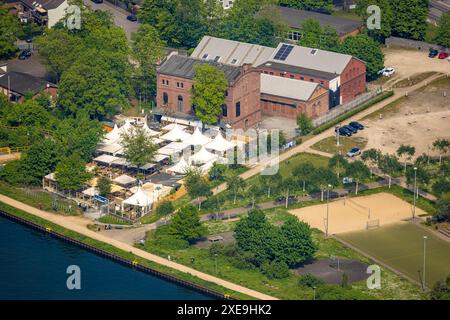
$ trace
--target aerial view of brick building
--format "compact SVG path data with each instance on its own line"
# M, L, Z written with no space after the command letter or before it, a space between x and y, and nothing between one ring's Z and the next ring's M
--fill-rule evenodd
M363 61L348 55L284 43L280 43L277 48L273 48L223 39L205 36L189 57L171 55L160 64L157 73L157 108L165 108L175 113L194 114L194 108L191 104L191 94L195 68L199 64L211 64L223 71L229 84L226 94L226 105L223 110L221 121L235 128L248 128L257 125L263 116L281 116L294 119L303 112L311 118L319 117L338 105L349 102L366 90L366 67Z

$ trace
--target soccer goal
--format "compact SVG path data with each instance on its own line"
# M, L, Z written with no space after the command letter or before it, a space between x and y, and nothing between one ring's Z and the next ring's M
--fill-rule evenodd
M380 227L380 223L379 219L371 219L373 220L368 220L367 222L366 229L368 230L378 228Z

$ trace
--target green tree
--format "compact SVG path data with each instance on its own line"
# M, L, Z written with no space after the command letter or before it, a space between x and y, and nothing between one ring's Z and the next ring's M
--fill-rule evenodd
M256 200L266 191L262 188L262 186L258 184L253 184L249 185L245 193L247 198L251 200L251 207L252 209L255 208L255 204Z
M337 51L340 44L339 40L339 36L336 30L329 26L321 27L320 22L314 19L309 19L302 23L301 28L301 32L302 36L298 43L302 46L319 49L331 51Z
M132 57L138 62L138 66L135 70L134 76L135 80L135 89L136 95L143 99L145 101L156 93L156 65L164 56L164 50L166 43L161 39L157 29L150 25L146 24L141 24L137 32L132 34Z
M418 185L419 184L423 184L427 185L430 180L430 174L422 167L416 167L417 170L413 170L415 169L411 167L408 167L405 175L407 180L407 184L409 185L413 185L416 177Z
M108 197L111 192L111 180L107 177L105 176L101 176L98 180L97 186L99 191L99 195L104 197Z
M276 187L277 183L281 178L281 174L277 170L276 174L270 175L260 175L261 183L262 186L267 189L267 198L270 198L271 192L272 189Z
M205 124L214 124L218 122L220 114L222 113L222 108L225 103L225 92L228 86L228 84L224 72L211 65L204 64L197 66L195 70L192 103L195 107L195 115Z
M278 261L274 260L275 261L265 261L261 266L261 272L265 275L270 279L281 279L289 277L289 268L287 264L286 263L282 261Z
M43 177L49 173L54 171L60 155L58 151L58 147L52 140L48 139L44 139L41 141L37 142L32 145L28 151L23 155L21 160L22 164L21 170L26 174L27 179L27 183L36 185L41 184Z
M14 56L18 50L15 45L15 41L23 34L19 21L16 16L8 13L9 9L1 6L4 4L0 4L0 59L8 59Z
M159 216L163 216L165 220L166 221L167 221L167 217L175 211L175 208L172 202L170 201L164 201L157 207L156 212L156 214Z
M339 154L335 154L332 158L331 157L328 163L328 168L330 169L336 174L338 179L340 178L341 174L345 173L346 169L348 165L348 160L343 156Z
M156 144L153 143L152 137L147 134L145 130L141 127L133 127L131 131L123 133L121 136L121 143L123 147L125 159L132 164L139 168L152 161L155 154L158 148Z
M187 241L191 242L202 237L206 234L206 228L201 224L199 216L195 206L189 205L180 209L173 217L169 226L170 234L171 234Z
M61 159L61 160L56 167L55 172L55 176L59 188L66 191L76 191L81 189L87 181L91 178L91 174L86 171L86 164L77 153L72 155Z
M237 195L239 191L244 189L246 185L245 180L238 176L234 176L226 178L227 188L233 192L233 204L236 204L237 196Z
M371 29L367 31L369 36L380 42L384 42L385 39L391 36L392 30L392 25L394 18L393 11L390 4L390 0L357 0L357 6L356 11L363 21L367 21L371 13L367 13L367 8L372 5L375 5L379 7L381 11L381 29Z
M347 37L342 44L338 52L354 56L362 60L366 63L366 78L369 80L376 79L378 71L384 67L384 55L382 51L379 43L371 38L365 34L360 34L353 37Z
M334 10L334 5L332 0L280 0L279 3L280 5L294 8L298 9L316 11L324 13L330 13Z
M366 179L370 177L370 171L366 165L365 165L362 161L358 160L348 164L347 171L347 175L353 178L353 179L356 183L356 187L355 194L357 195L358 193L359 183Z
M301 113L297 118L297 124L299 127L300 131L302 135L306 135L312 131L313 129L313 125L311 120L305 113Z
M404 145L402 144L397 150L397 152L396 152L399 157L404 159L404 170L406 174L407 165L407 161L410 161L414 155L416 151L415 147L410 145Z
M361 158L364 163L370 168L371 176L373 173L373 168L378 165L380 157L382 156L381 151L377 149L372 148L362 152Z
M442 161L442 156L449 152L450 150L450 141L447 139L438 139L433 142L433 148L439 151L440 153L439 162L441 165Z
M438 25L437 34L435 40L438 44L446 47L450 47L450 11L448 11L442 15L439 21Z
M282 241L282 246L276 255L276 259L285 262L289 267L293 267L297 265L302 264L312 259L318 247L314 243L312 237L312 231L309 225L303 222L298 220L298 218L292 216L287 219L280 229L280 234Z
M200 169L191 169L186 172L184 180L189 196L194 199L197 199L199 211L201 208L201 202L202 204L201 198L210 196L212 193L210 189L210 186L208 182L202 175Z
M313 187L314 189L314 178L316 170L315 166L308 162L304 163L301 163L293 169L293 176L297 179L298 183L301 188L303 193L304 193L308 190L306 189L312 190Z
M407 1L401 0L390 0L391 6L395 12L392 25L392 31L393 35L405 38L417 40L423 40L425 36L427 27L427 22L426 22L428 14L429 0L411 0Z
M402 170L402 166L399 162L397 157L394 155L381 155L378 160L378 167L382 172L384 174L388 176L389 180L389 188L391 187L392 177L394 175Z

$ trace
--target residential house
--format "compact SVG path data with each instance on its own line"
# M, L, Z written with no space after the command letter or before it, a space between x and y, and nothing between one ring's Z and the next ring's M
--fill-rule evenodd
M8 2L13 5L17 8L19 18L24 22L32 20L36 22L37 24L46 26L50 28L54 26L58 22L66 15L66 10L68 6L68 0L9 0Z
M8 72L0 73L0 92L5 95L9 97L10 101L17 102L22 101L25 96L29 95L34 98L43 92L47 92L51 94L52 97L56 97L57 93L57 86L43 79L35 77L31 75L18 72L10 71Z

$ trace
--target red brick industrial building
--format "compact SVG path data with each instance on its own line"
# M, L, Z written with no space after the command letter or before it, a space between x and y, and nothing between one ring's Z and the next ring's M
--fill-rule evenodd
M364 62L352 56L282 43L276 48L272 48L211 37L205 36L189 58L172 54L158 67L157 78L157 108L165 108L175 113L194 114L191 98L192 85L196 66L202 64L211 64L223 71L229 84L226 94L226 105L223 110L221 121L230 125L234 128L248 128L257 125L261 120L263 115L295 118L303 112L313 119L322 115L330 109L350 101L365 91L366 85L365 77L366 69Z

